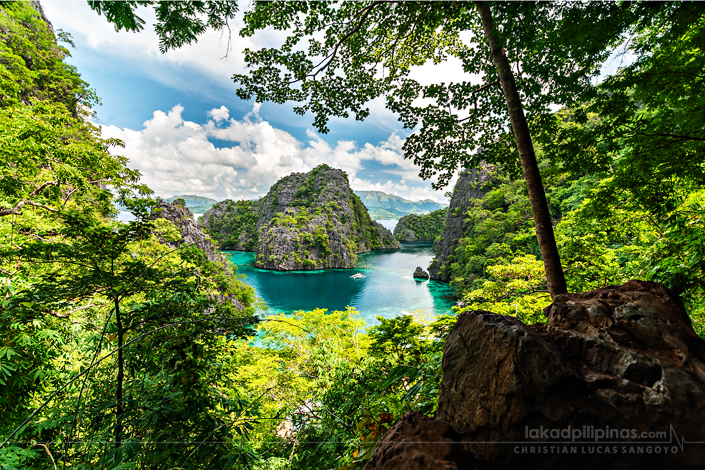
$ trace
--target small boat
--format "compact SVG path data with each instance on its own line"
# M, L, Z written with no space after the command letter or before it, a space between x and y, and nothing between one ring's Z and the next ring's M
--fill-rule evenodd
M350 276L350 278L355 279L363 279L367 277L360 273L353 274L355 275Z

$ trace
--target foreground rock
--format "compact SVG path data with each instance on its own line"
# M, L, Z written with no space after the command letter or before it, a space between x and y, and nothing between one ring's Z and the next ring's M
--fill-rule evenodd
M255 265L260 268L288 271L354 267L359 253L380 249L400 248L400 244L386 228L371 219L363 203L350 189L347 176L343 171L322 165L307 173L294 173L278 181L260 201L225 201L217 204L203 216L202 221L207 231L219 244L220 248L251 251L256 253Z
M429 274L425 270L418 266L413 274L414 279L415 278L422 279L429 279Z
M458 436L449 425L441 421L429 418L415 411L410 411L396 424L387 432L382 442L378 444L371 459L363 469L392 470L462 470L467 468L466 456L461 445L457 443Z
M515 319L482 311L473 311L461 314L445 345L443 361L443 379L436 418L458 433L456 441L462 443L466 460L474 462L466 468L489 469L515 469L568 468L574 469L701 468L705 459L705 445L683 443L675 438L684 438L688 441L705 441L705 342L695 334L682 304L669 290L657 283L631 281L621 286L612 286L584 293L559 295L546 310L548 321L546 327L530 327ZM418 421L417 428L408 433L422 433L429 423ZM378 446L381 451L392 436L386 435ZM608 429L613 433L609 438L599 436ZM383 468L375 465L367 466L368 470Z

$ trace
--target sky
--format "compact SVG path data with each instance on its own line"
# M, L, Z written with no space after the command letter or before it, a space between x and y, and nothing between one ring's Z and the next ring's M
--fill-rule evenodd
M103 17L92 11L85 0L42 0L41 5L54 28L70 33L75 45L68 60L97 92L103 104L95 107L94 121L102 128L103 136L124 140L125 147L115 151L129 158L129 166L142 172L142 180L160 197L191 194L217 199L253 199L263 196L277 180L293 172L305 172L322 163L347 171L353 191L381 191L416 201L424 199L447 202L444 194L453 188L455 177L447 187L435 192L430 185L434 180L423 181L418 176L419 168L403 157L402 145L409 132L385 106L381 98L368 103L371 114L364 122L335 118L329 122L329 134L318 134L313 127L313 117L295 115L292 104L279 105L240 100L235 94L236 87L231 78L234 73L246 73L243 50L280 46L285 38L285 32L265 30L250 38L242 38L237 34L242 25L241 14L231 23L233 46L228 50L228 36L220 32L209 31L200 36L198 42L164 54L159 52L152 9L142 7L137 12L146 22L144 30L138 33L118 32ZM459 60L453 59L437 65L428 64L412 69L410 76L424 86L434 83L441 76L445 82L479 81L479 77L470 77L463 71ZM628 54L616 55L604 64L600 79L634 59ZM242 10L248 8L248 2L240 2Z
M239 38L240 16L232 25L233 48L228 52L226 36L213 30L201 35L197 43L163 54L158 51L158 38L153 31L153 10L144 8L137 13L148 23L140 33L116 32L111 24L91 10L86 1L42 0L42 5L55 30L60 29L71 34L75 48L68 47L73 56L67 59L96 91L102 102L95 110L94 122L102 127L103 136L123 139L125 147L115 151L129 158L129 167L141 170L143 181L160 197L191 194L218 199L253 199L264 195L277 180L291 173L308 171L322 163L346 170L353 190L377 190L414 200L429 199L447 202L443 194L453 186L434 192L429 181L420 180L418 167L403 158L402 144L409 133L379 99L370 103L371 116L363 122L335 118L331 120L329 134L318 134L314 129L312 116L297 116L292 110L293 106L240 100L235 94L236 87L230 76L246 71L242 49L279 46L285 37L283 32L265 31L252 38ZM412 76L425 85L440 75L450 81L467 80L458 61L438 65L426 65L416 69Z

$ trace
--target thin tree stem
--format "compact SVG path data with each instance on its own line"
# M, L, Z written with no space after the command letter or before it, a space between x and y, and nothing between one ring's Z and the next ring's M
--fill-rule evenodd
M489 5L481 0L474 3L480 15L484 31L490 47L491 56L497 70L507 105L510 119L516 142L531 204L536 233L543 260L549 291L552 297L568 291L555 239L549 210L527 122L512 70L504 50L499 42Z
M119 305L119 296L116 296L114 300L115 304L115 311L117 326L118 350L118 368L116 390L116 419L117 423L115 429L115 444L116 448L121 446L123 426L122 422L124 410L123 397L124 364L123 345L123 333L122 320Z

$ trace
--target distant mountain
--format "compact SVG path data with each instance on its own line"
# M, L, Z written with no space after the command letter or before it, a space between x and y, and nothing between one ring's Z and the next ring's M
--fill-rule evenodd
M418 201L411 201L404 198L379 191L356 191L356 193L367 207L371 217L376 220L393 219L397 219L409 214L425 214L448 206L448 203L439 203L429 199Z
M399 219L404 216L410 213L406 211L402 211L395 209L385 209L378 207L372 207L367 209L371 217L375 220L384 220Z
M165 200L170 203L179 198L184 200L186 206L191 212L198 213L203 213L210 209L210 208L219 201L209 198L200 196L190 195L179 195L169 198Z

